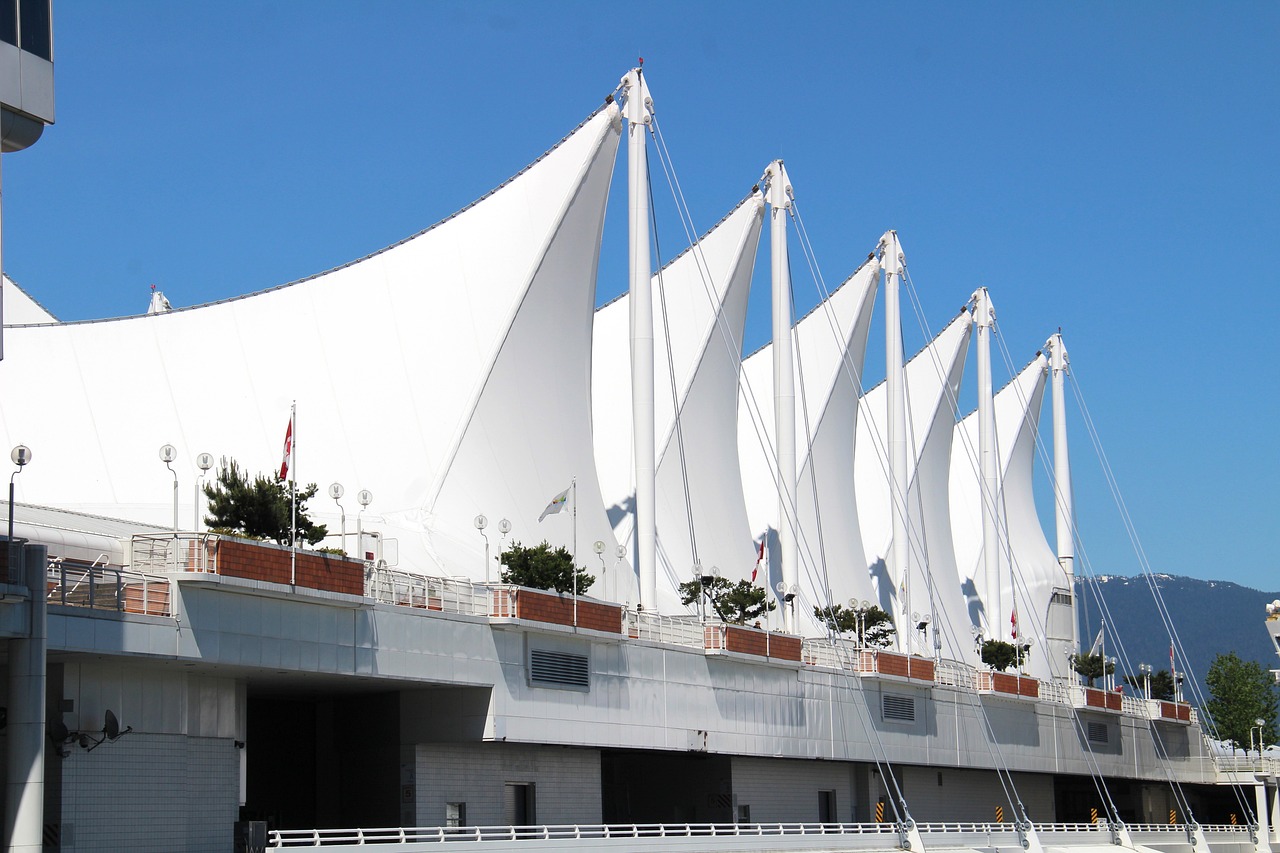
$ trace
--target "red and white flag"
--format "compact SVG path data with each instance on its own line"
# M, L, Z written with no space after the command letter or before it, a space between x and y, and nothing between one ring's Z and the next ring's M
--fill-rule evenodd
M752 572L751 579L753 585L756 581L758 572L765 559L765 548L766 542L763 537L758 546L758 558Z
M283 481L287 479L292 460L293 442L293 415L291 414L285 437L284 446L283 457L279 475L279 479Z
M1011 614L1011 632L1012 638L1016 640L1018 636L1018 616L1017 618L1016 607Z

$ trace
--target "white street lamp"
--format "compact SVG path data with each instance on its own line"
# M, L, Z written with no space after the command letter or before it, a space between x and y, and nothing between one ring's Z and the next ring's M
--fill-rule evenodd
M484 532L489 520L484 514L478 514L474 519L474 525L481 534L484 539L485 544L484 561L484 579L487 584L490 580L489 559L490 555L489 548L489 540Z
M372 501L372 493L368 490L360 490L357 495L357 502L360 504L361 508L357 515L357 549L361 560L365 559L362 524L362 516L363 512Z
M176 448L170 444L164 444L159 451L159 456L165 464L173 476L173 529L176 538L179 529L178 514L178 477L171 464L176 458Z
M205 476L209 470L213 467L214 459L210 453L200 453L196 459L196 464L201 472L197 480L194 498L194 509L193 530L198 533L201 525L200 516L201 498Z
M29 447L20 444L12 449L11 460L18 467L11 475L9 489L8 540L11 548L14 537L14 518L15 478L32 459L32 452Z
M339 501L345 492L344 488L340 483L334 482L328 489L329 496L334 500L340 511L341 539L343 555L347 556L346 534L345 521L345 510Z

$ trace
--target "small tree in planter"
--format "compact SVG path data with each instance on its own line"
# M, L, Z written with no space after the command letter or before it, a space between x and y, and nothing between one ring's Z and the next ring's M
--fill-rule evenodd
M273 541L280 545L289 545L292 517L292 509L288 484L276 478L260 474L252 479L233 459L222 458L215 482L203 486L208 502L208 513L204 521L210 530L255 539ZM327 535L327 526L314 524L307 515L306 502L317 493L317 485L312 483L298 491L296 500L298 537L310 545L320 541Z
M501 582L535 589L554 590L560 593L576 593L582 596L596 581L583 567L574 567L572 555L562 545L553 549L546 540L536 546L526 547L515 541L501 555L502 568L500 576Z
M768 598L766 590L744 579L734 583L715 575L704 585L702 578L683 583L679 587L683 604L694 604L705 594L718 618L727 623L743 625L776 608L776 603Z
M1005 671L1012 666L1020 668L1027 658L1031 647L1030 643L1016 644L998 640L986 640L982 645L980 653L982 662L996 671Z
M1101 654L1081 654L1071 655L1070 662L1074 671L1086 678L1089 687L1094 687L1095 679L1115 673L1115 664L1105 660Z
M1124 682L1135 688L1138 695L1144 696L1149 682L1151 695L1150 699L1170 701L1174 699L1175 693L1174 679L1168 670L1162 670L1146 675L1141 674L1124 676Z
M859 647L887 648L896 630L888 613L879 607L874 605L866 608L857 607L851 600L849 608L838 604L827 607L814 607L814 616L836 634L855 633Z

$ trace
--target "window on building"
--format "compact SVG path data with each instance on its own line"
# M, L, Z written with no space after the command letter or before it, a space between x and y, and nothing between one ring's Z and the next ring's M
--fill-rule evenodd
M453 828L462 827L467 825L466 814L466 802L450 802L446 803L445 816L445 826Z
M818 819L820 823L838 823L839 821L837 813L836 790L822 790L818 792Z
M19 14L21 49L46 60L52 60L52 48L50 0L19 0Z
M509 826L530 826L535 824L536 818L534 791L534 785L529 783L506 783L504 793L504 823Z
M738 806L737 817L737 823L751 823L750 808L750 804L741 804Z
M0 0L0 41L16 46L18 42L18 0Z

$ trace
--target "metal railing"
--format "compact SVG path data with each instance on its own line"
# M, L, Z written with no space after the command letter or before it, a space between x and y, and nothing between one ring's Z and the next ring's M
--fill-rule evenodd
M462 579L452 579L412 574L386 568L367 568L365 583L365 596L381 603L468 615L487 616L492 612L491 589L487 586Z
M168 534L140 534L132 537L132 565L135 570L157 572L206 572L217 573L217 543L220 537L212 533L172 533Z
M788 837L787 849L830 850L833 843L857 849L895 849L898 845L898 825L891 823L784 823L603 824L577 825L425 827L292 830L271 830L268 835L268 849L362 846L371 844L394 845L479 842L496 849L505 843L541 842L563 843L664 839L663 850L699 849L698 839L742 839L755 848L760 843L751 839ZM927 846L974 846L975 839L990 847L1016 836L1017 828L1011 823L938 822L916 824ZM1067 845L1094 843L1109 836L1110 828L1104 824L1082 823L1035 824L1040 836L1066 836ZM1130 831L1141 832L1145 840L1186 841L1186 825L1146 824L1127 826ZM1213 825L1201 827L1209 834L1245 834L1248 826ZM812 845L803 844L806 839L812 839Z
M935 684L939 685L973 689L977 682L977 668L958 661L942 660L935 665Z
M102 565L87 565L56 559L49 562L46 573L47 601L53 604L158 616L171 616L171 590L168 578Z
M643 611L628 610L625 616L625 630L630 638L703 649L705 644L703 623L695 617L669 616Z
M714 823L684 824L626 824L438 827L290 830L274 830L269 833L268 848L276 848L433 842L574 841L592 840L728 838L751 838L789 836L862 836L870 839L897 838L894 824L780 823L753 824Z

